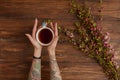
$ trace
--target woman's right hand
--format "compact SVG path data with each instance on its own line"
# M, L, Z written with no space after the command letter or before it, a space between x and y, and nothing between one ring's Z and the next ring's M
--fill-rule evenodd
M50 25L52 29L53 30L55 35L54 38L53 42L49 45L47 49L50 55L55 55L55 49L57 45L58 39L58 32L57 23L52 23L51 21Z

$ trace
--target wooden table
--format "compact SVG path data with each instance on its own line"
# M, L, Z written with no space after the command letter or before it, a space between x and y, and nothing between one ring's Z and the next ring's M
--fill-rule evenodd
M57 22L61 25L67 28L72 28L73 26L73 22L77 20L72 15L68 13L69 8L70 10L69 0L0 0L0 80L27 80L28 75L30 68L32 60L33 50L33 48L31 44L27 38L24 34L27 33L31 33L31 32L34 22L36 16L39 20L39 26L43 20L48 18L52 19ZM92 59L86 56L82 53L79 51L75 49L69 44L58 44L56 51L56 53L58 61L63 78L63 80L107 80L105 73L103 72L101 67ZM101 24L103 27L104 31L108 31L110 34L111 39L111 43L115 48L115 49L118 53L120 50L120 0L105 0L102 5L104 8L102 12L103 18ZM42 80L49 80L49 70L50 72L49 65L49 58L45 48L42 53ZM96 0L88 0L86 4L93 6L98 3ZM120 53L116 54L115 58L119 63L120 65ZM84 2L84 0L80 1Z

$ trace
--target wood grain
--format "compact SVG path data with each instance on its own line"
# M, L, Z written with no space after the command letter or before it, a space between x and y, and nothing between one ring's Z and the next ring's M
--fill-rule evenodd
M33 50L33 48L31 44L27 38L24 34L27 33L31 33L31 32L34 22L36 16L39 20L39 26L43 20L46 19L52 19L57 22L60 23L58 24L67 28L73 28L73 24L76 20L76 18L72 15L68 13L69 8L70 10L69 0L0 0L0 80L27 80L28 75L30 68L32 60ZM63 80L107 80L107 77L100 66L96 61L88 57L83 53L75 49L69 44L58 44L56 51L56 53L58 61L63 78ZM119 6L120 1L118 0L105 0L102 5L104 7L102 12L103 18L103 22L102 20L101 24L103 27L104 31L106 31L110 33L111 41L111 45L112 43L115 48L115 50L119 52L120 50L120 26L119 28L120 22L120 4ZM49 71L50 73L49 64L49 58L45 48L44 48L42 56L42 80L49 80ZM94 15L97 15L97 7L98 1L96 0L89 0L85 3L89 6L94 7ZM117 54L116 55L116 59L120 66L120 53L119 53ZM84 0L78 1L78 3L80 3L84 2Z

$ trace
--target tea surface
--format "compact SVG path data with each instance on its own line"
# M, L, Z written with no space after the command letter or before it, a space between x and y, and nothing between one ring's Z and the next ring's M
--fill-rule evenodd
M52 32L48 29L42 29L39 33L39 39L42 43L47 44L50 42L51 42L51 41L53 37Z

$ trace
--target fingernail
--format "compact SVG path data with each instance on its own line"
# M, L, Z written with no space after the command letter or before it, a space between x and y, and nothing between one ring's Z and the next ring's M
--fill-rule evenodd
M36 16L35 20L37 21L38 20Z
M28 36L27 32L25 35Z
M55 22L55 26L57 26L57 22Z

